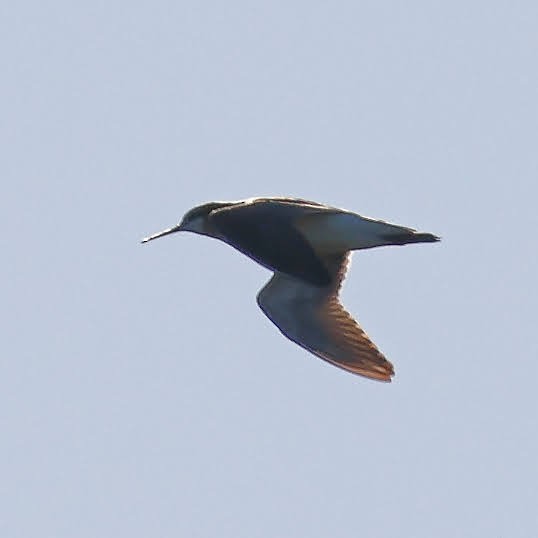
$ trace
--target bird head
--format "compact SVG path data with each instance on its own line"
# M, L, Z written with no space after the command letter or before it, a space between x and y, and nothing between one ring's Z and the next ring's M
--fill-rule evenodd
M187 231L203 235L213 236L214 234L209 220L209 216L212 211L231 205L231 202L211 202L193 208L186 213L179 224L147 237L142 240L142 244L169 234L181 231Z

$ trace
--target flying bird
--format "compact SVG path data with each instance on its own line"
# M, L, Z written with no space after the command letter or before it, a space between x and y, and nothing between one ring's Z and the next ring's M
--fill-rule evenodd
M360 326L343 307L339 300L339 292L347 270L351 251L389 245L437 242L440 237L380 220L371 219L349 211L302 199L277 197L265 197L229 202L211 202L195 207L187 212L179 224L143 239L143 243L180 231L188 231L218 239L232 246L274 273L272 277L257 295L257 303L261 309L286 337L318 357L352 373L376 380L389 382L394 374L393 367Z

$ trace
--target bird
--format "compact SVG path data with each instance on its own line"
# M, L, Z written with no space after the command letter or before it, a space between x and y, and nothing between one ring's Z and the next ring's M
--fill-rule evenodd
M236 201L220 201L205 203L189 210L177 225L144 238L142 244L176 232L186 231L223 241L271 271L273 275L257 296L257 302L262 311L284 336L316 356L346 371L378 381L390 382L394 374L393 366L357 322L345 309L339 300L339 293L346 275L352 251L384 246L436 242L441 239L433 234L366 217L346 210L299 198L273 197L259 197Z

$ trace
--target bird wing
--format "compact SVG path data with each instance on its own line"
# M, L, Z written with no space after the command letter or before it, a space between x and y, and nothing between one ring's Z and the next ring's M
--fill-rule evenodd
M327 259L328 264L332 265L334 280L332 284L323 288L310 285L286 274L276 273L258 295L257 300L261 309L286 337L317 356L347 371L373 379L390 382L394 371L392 364L388 361L358 324L343 307L338 298L338 293L346 272L349 258L348 254Z
M216 210L210 213L210 222L218 230L221 239L264 266L271 270L288 274L301 279L315 286L326 286L331 283L332 277L323 261L317 254L311 244L295 226L296 218L308 211L321 211L318 207L303 208L300 204L295 205L291 203L267 199L259 199Z

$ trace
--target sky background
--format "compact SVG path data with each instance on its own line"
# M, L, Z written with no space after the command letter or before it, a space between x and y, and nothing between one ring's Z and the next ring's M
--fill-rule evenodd
M538 134L538 4L534 1L194 2L36 2L5 2L0 10L2 224L0 398L0 534L3 538L230 537L529 537L538 535L538 421L537 416ZM141 237L176 223L188 209L206 201L244 198L259 195L300 196L442 235L442 244L379 249L355 254L342 299L397 369L393 384L381 384L345 373L312 356L282 337L256 305L255 295L271 274L223 243L183 233L142 246Z

